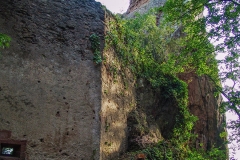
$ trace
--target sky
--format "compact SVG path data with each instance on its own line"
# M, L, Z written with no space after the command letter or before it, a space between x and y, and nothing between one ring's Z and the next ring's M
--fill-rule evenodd
M129 5L130 1L131 0L95 0L99 2L100 2L107 7L107 10L108 8L111 12L116 13L122 13L126 12L127 9Z
M95 0L99 2L100 2L108 8L111 12L116 13L123 13L127 11L130 1L131 0ZM231 119L236 119L237 117L231 113L228 112L226 115L227 119L228 122ZM237 149L235 157L236 160L238 159L237 157L239 157L239 160L240 160L240 151L238 150ZM216 58L220 59L223 58L219 56ZM231 148L230 150L230 155L231 153ZM231 147L231 146L232 145L228 146Z

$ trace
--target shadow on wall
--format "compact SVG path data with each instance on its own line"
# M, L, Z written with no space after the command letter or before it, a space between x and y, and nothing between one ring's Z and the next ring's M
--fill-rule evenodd
M127 120L129 132L128 135L128 150L133 150L146 147L147 146L158 142L163 139L170 139L172 135L173 129L175 125L176 120L176 116L178 113L178 109L177 104L174 100L174 98L165 98L161 95L162 93L160 89L153 89L149 83L145 82L141 87L137 88L137 105L136 109L129 113L128 120Z

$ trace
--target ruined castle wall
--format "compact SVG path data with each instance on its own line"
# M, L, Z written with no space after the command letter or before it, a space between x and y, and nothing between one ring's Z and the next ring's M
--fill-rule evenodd
M26 0L22 1L14 0L5 0L0 2L0 31L10 36L12 40L10 48L1 50L0 67L0 130L6 130L11 132L11 137L5 137L0 135L0 141L5 138L5 142L9 140L27 140L25 159L34 160L46 159L67 160L76 160L99 159L100 131L100 119L99 114L101 103L101 68L93 63L93 55L90 45L89 36L93 33L97 33L101 38L101 45L103 45L104 19L104 12L101 8L100 3L97 3L93 0L82 1L78 0L65 1L55 0Z
M119 58L118 53L115 52L113 48L106 47L103 53L103 61L101 70L102 72L102 106L100 114L101 124L101 139L100 143L101 159L114 159L118 157L126 151L128 146L128 133L129 127L127 123L127 119L129 114L136 106L135 82L135 78L136 79L129 69L125 66ZM113 17L108 13L106 13L106 28L105 32L110 31L108 26L110 21L114 21Z
M193 131L198 136L194 144L195 148L202 148L206 150L214 146L217 147L225 147L223 143L224 139L220 138L219 134L225 131L224 124L226 120L224 115L220 113L219 109L221 104L222 99L220 95L216 97L214 94L214 87L210 80L207 76L199 76L195 73L184 73L178 76L188 84L189 100L188 108L192 114L198 117L198 120L195 125ZM141 108L148 108L152 113L145 112L147 121L149 122L148 117L153 116L157 119L161 133L164 138L170 133L174 123L173 121L176 109L171 103L171 100L162 98L161 94L156 97L157 93L153 94L153 90L149 87L145 87L137 90L138 103L141 104ZM135 12L141 14L146 13L150 9L156 7L163 6L166 1L164 0L131 0L131 2L125 17L134 17ZM168 120L168 125L164 125L164 121ZM156 17L158 21L159 17Z
M152 9L158 7L163 6L166 1L167 0L130 0L130 5L126 13L125 14L126 17L134 17L135 14L138 13L142 14L147 12Z
M106 48L103 52L103 61L101 65L94 64L89 36L94 33L100 36L101 50L104 46L104 38L108 29L107 23L113 20L109 14L102 10L100 4L92 0L73 0L69 1L51 0L27 0L23 1L13 0L0 1L0 32L7 34L12 38L11 47L1 51L0 64L0 143L19 141L20 144L26 142L25 160L49 159L64 160L113 159L126 151L132 138L131 133L138 133L142 137L150 137L153 143L165 137L174 125L175 107L170 101L160 97L161 93L157 94L146 84L142 89L140 84L136 84L136 78L123 64L112 48ZM196 142L196 146L203 142L205 147L211 146L216 140L224 120L218 111L218 100L213 95L213 89L206 77L198 77L194 74L183 80L187 82L193 77L193 81L189 85L189 107L192 113L200 118L194 130L199 136L199 142ZM165 0L132 0L128 15L130 16L139 9L144 12L155 6L161 6ZM170 125L165 124L166 117L172 120Z
M198 120L195 125L193 131L197 136L196 140L193 144L195 148L202 148L205 150L210 150L213 146L225 148L224 143L224 139L220 137L220 133L226 131L224 124L226 120L225 115L220 113L220 106L222 101L222 97L214 95L215 90L210 80L207 76L198 76L194 73L184 73L178 76L188 84L188 91L189 99L188 97L189 102L188 107L192 114L198 117Z

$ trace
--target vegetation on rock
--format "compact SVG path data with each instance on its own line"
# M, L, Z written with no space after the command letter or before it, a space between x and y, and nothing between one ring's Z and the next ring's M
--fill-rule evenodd
M103 61L102 60L100 49L100 39L98 35L94 34L93 33L90 37L91 46L94 53L93 61L97 64L99 64Z
M0 32L0 48L2 48L9 47L11 39L10 37L4 34L1 34Z
M238 25L233 22L233 17L239 18L239 5L234 1L196 1L168 0L164 6L151 11L147 14L141 15L135 15L135 19L123 19L117 16L115 17L115 21L111 21L108 26L109 28L106 39L106 45L105 49L114 48L121 60L123 64L128 66L137 77L146 79L155 88L160 88L164 96L176 100L179 111L171 139L165 140L154 147L147 148L141 151L147 154L149 159L226 159L226 151L214 148L206 152L202 150L193 149L190 145L195 136L191 131L197 118L190 114L187 105L188 99L187 84L178 78L178 73L184 73L193 72L199 75L206 75L215 83L216 94L222 93L229 101L225 103L225 109L231 109L239 115L239 91L235 91L235 87L239 84L239 67L238 60L239 56L237 52L238 34ZM225 77L219 76L218 62L215 57L217 53L224 50L227 47L229 55L223 61L229 69ZM220 81L225 79L231 79L235 85L231 88L222 88ZM221 36L225 37L224 43L214 46L210 43L209 38L220 38ZM160 25L156 26L156 14L162 13ZM205 7L208 7L209 12L207 18L201 15ZM223 22L231 22L228 27L223 27L218 23L226 24ZM206 30L206 25L211 25L212 29L209 33ZM225 13L216 19L217 12L221 13L222 9ZM234 122L235 129L239 128L237 126L238 122ZM222 5L218 11L218 5ZM229 38L233 35L236 37Z
M231 134L231 140L236 140L239 144L240 126L240 73L240 56L239 52L240 32L239 28L240 24L240 4L238 0L223 0L219 1L211 0L189 0L184 1L180 0L168 0L166 4L163 9L166 15L166 20L173 23L184 26L185 30L188 28L195 28L193 31L197 37L204 36L210 40L215 42L214 50L215 54L222 55L222 59L218 61L218 65L222 67L219 72L219 77L221 81L224 85L223 87L219 84L215 77L208 73L203 73L210 77L215 84L217 91L221 93L226 100L222 106L222 112L230 111L237 115L238 119L230 122L227 126L235 131ZM202 22L204 28L209 28L209 32L202 32L197 26ZM207 13L206 16L197 16L202 13L204 8ZM198 48L203 48L203 46L199 46ZM198 17L198 19L194 18Z

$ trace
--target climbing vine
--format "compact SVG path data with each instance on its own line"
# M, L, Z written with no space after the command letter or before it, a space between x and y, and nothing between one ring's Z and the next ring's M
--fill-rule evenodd
M11 39L10 37L4 34L1 34L0 32L0 48L2 48L9 47Z
M94 34L93 33L90 37L91 46L94 53L93 61L97 64L99 64L103 61L102 60L100 49L100 39L98 35Z
M4 48L3 49L10 46L10 44L11 38L8 36L4 34L1 34L0 32L0 48ZM0 59L1 57L1 51L0 53Z
M176 118L176 121L171 140L166 143L169 150L167 159L188 159L194 156L198 156L199 152L191 150L189 144L190 140L196 136L191 132L197 118L190 113L187 107L188 99L188 95L187 84L178 78L178 73L194 72L200 75L209 75L218 81L218 74L217 63L215 59L214 49L208 39L202 35L198 36L196 30L200 32L205 32L203 21L197 23L191 27L184 28L179 24L174 24L163 17L159 27L156 24L156 13L163 9L161 7L143 15L137 14L134 19L123 19L117 16L108 24L108 30L106 38L106 45L105 50L113 48L117 54L122 64L128 66L137 77L146 79L151 84L153 88L158 88L164 96L175 100L179 109L179 113ZM143 151L148 155L152 154L150 152L159 158L164 155L160 150L159 146L164 146L161 144L155 148L153 147ZM177 35L181 33L181 37ZM175 150L171 150L174 146Z

